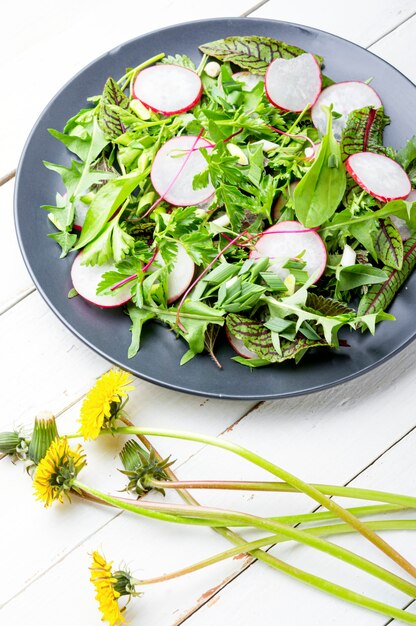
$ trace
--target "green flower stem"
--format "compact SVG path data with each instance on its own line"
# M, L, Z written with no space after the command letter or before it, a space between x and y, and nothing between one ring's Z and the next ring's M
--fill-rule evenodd
M299 514L288 516L275 516L268 519L292 525L293 524L322 521L333 519L339 519L337 515L329 511L315 512L303 514ZM375 515L388 512L404 510L408 508L394 504L383 504L379 505L372 505L357 507L346 508L350 513L357 517L362 517ZM170 487L174 489L194 488L195 483L184 481L168 481L148 480L149 486L166 489ZM247 489L252 491L251 487ZM273 491L268 489L266 491ZM260 491L262 489L256 489Z
M270 546L274 544L288 541L288 539L277 534L246 543L243 553L241 546L233 548L198 562L192 565L161 576L152 578L135 580L134 584L138 585L155 584L153 583L164 582L191 573L232 557L247 553L265 546ZM416 530L416 520L385 520L383 521L368 522L368 525L375 530ZM317 528L313 528L306 530L311 534L320 536L324 536L346 534L356 532L348 524L338 524L336 525L324 526Z
M244 513L213 508L187 505L182 504L178 505L141 501L134 503L105 494L91 487L75 481L73 486L100 499L105 502L130 512L165 521L180 523L194 523L185 519L188 515L193 518L201 518L205 520L220 520L227 524L235 522L246 522L251 526L263 530L268 530L312 547L355 566L411 596L416 598L416 586L368 560L346 549L299 529L284 525L279 522L267 520L262 518Z
M298 491L306 494L330 511L336 514L341 519L353 527L409 574L416 578L416 569L411 563L384 540L357 518L333 500L329 498L314 486L305 482L292 474L251 451L230 442L209 436L182 431L137 427L122 427L114 430L113 433L136 435L149 435L176 438L203 443L230 451L264 469L292 486Z
M286 525L294 525L302 523L314 523L334 519L339 519L337 516L329 512L314 512L311 513L269 517L263 518L269 521L279 522ZM380 513L393 512L405 510L404 507L400 507L393 505L377 505L375 506L355 507L346 510L350 511L355 515L361 517L380 514ZM200 525L209 526L216 530L223 530L223 525L230 521L219 517L207 520L192 518L192 516L181 517L184 521L193 520L193 523ZM251 523L240 521L228 525L233 528L238 527L249 527ZM118 497L118 499L128 504L137 504L137 499ZM83 491L83 497L95 502L103 502L99 499ZM198 503L187 502L196 506L202 506ZM351 527L353 532L356 530Z
M294 578L337 597L345 601L361 606L390 617L399 619L407 623L416 624L416 616L409 614L402 610L378 601L326 580L286 563L274 556L262 552L262 560L278 570ZM141 506L127 505L121 501L117 505L117 498L113 498L104 494L81 483L76 480L74 487L91 494L105 502L123 508L132 512L142 514L159 519L163 519L163 514L155 510L146 510ZM245 549L246 542L238 536L234 536L234 543L240 546L241 551ZM156 502L155 507L160 508L160 504ZM252 553L261 552L253 549ZM180 518L176 518L178 522Z
M121 90L125 91L124 90L131 81L136 76L138 72L147 67L161 60L165 57L165 53L160 53L152 57L147 60L133 69L129 71L124 75L116 82L121 83L124 81L124 83L121 87Z

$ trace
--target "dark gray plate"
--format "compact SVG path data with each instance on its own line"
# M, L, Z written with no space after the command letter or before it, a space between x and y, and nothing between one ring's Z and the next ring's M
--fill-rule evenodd
M47 128L62 129L66 120L86 105L86 96L100 93L107 76L120 77L125 70L162 51L169 54L185 53L199 62L198 44L227 36L257 34L275 38L324 56L326 65L325 72L336 81L374 77L372 84L379 94L392 121L385 134L387 144L399 147L416 131L416 88L408 79L387 63L361 47L335 36L315 29L288 23L261 19L232 18L197 21L166 28L137 38L109 52L90 64L65 85L45 109L29 136L19 165L16 179L15 212L16 226L21 250L30 273L42 296L61 321L77 336L93 349L114 363L144 379L176 390L199 395L235 399L268 399L309 393L338 384L358 376L384 362L415 338L414 312L416 308L416 275L411 277L390 309L398 321L380 323L375 338L368 334L348 333L347 337L350 347L335 351L323 350L308 354L297 367L292 363L252 370L229 360L233 353L225 339L220 343L217 355L224 368L219 370L208 355L199 356L184 366L177 365L187 346L161 325L150 323L145 327L141 350L134 359L128 361L127 352L130 341L129 318L119 310L102 310L87 303L80 297L68 300L67 294L71 287L70 271L73 255L59 261L58 246L46 236L52 230L46 214L39 207L44 204L53 204L56 192L62 190L58 176L43 167L42 160L60 163L69 162L70 157L63 146L48 134Z

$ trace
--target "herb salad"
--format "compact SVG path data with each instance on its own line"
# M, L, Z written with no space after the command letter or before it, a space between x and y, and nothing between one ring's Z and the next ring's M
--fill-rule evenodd
M219 329L224 326L238 362L254 367L300 358L312 347L339 347L338 331L343 327L374 332L377 321L394 318L384 311L413 269L416 259L413 193L409 183L416 184L416 138L398 152L383 145L383 130L388 121L378 96L364 83L344 84L341 100L330 78L322 74L323 58L266 37L232 37L199 46L204 55L198 69L187 56L166 57L163 53L128 71L119 81L109 77L100 96L89 98L90 105L68 121L63 131L49 131L78 157L68 166L44 163L61 176L67 193L57 195L55 206L44 206L56 230L50 236L61 246L62 256L77 250L72 273L75 291L99 306L125 305L133 324L129 358L139 351L142 325L151 319L163 322L186 341L182 364L206 349L214 356ZM303 102L300 86L307 92L307 102ZM385 189L385 180L394 181Z

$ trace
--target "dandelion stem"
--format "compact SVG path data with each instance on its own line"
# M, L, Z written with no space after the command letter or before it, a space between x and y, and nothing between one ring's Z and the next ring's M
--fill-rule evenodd
M294 578L344 600L394 618L398 618L407 623L416 624L416 616L399 609L360 594L293 566L267 553L263 553L263 561ZM165 519L170 516L169 520L184 524L183 520L174 513L168 516L160 512L162 510L179 511L183 513L184 509L197 509L196 513L203 516L207 515L207 510L200 507L192 507L185 505L173 507L158 503L142 502L136 505L125 504L122 500L108 496L75 480L74 487L95 496L104 502L118 506L132 512L158 519ZM235 544L241 542L240 549L244 551L246 543L243 539L236 538ZM407 585L412 588L412 585L404 580L400 587ZM318 539L309 534L310 540ZM388 576L394 578L393 574L387 572ZM373 564L373 568L382 569L378 567Z
M102 501L133 513L156 519L184 524L193 524L193 518L230 524L242 522L261 530L273 532L287 538L309 546L348 563L389 584L412 597L416 597L416 586L380 566L338 545L329 542L300 529L291 527L276 521L272 521L256 516L245 513L230 510L180 504L173 505L164 503L145 501L138 501L134 503L101 492L76 480L73 486L102 500Z
M314 486L305 482L289 472L249 450L231 442L210 436L183 431L177 431L165 429L138 427L123 427L114 430L114 432L133 435L137 434L176 438L191 441L195 441L230 451L264 469L292 486L296 491L304 493L335 514L342 520L350 525L377 547L409 574L416 578L416 568L403 556L384 540L357 518Z
M146 579L134 580L135 584L140 585L152 584L160 582L164 582L199 570L229 558L246 554L254 550L271 545L288 541L288 539L278 534L274 534L254 541L248 542L243 546L239 546L230 549L198 562L190 566L156 577ZM416 520L380 520L366 523L371 529L381 531L385 530L389 531L396 530L416 530ZM357 532L347 524L333 524L333 525L311 528L306 531L312 535L325 536L339 535Z

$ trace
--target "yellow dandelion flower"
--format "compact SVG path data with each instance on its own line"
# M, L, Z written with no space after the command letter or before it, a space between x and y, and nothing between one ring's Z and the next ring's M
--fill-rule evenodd
M104 557L95 550L92 554L93 563L90 568L91 572L90 580L95 587L96 591L95 597L98 602L100 611L102 615L102 620L108 622L110 626L118 626L126 622L120 609L117 601L121 594L113 588L117 580L112 571L112 562L107 562Z
M58 438L53 441L48 449L44 458L40 460L35 473L33 485L36 499L43 501L46 507L50 506L56 500L63 502L63 496L68 494L79 472L86 465L85 456L80 445L75 449L70 448L66 438Z
M81 408L80 421L80 432L84 439L93 439L97 438L102 428L110 418L116 417L121 404L121 400L127 396L129 391L135 387L131 384L132 380L131 376L125 372L113 369L106 373L100 378L88 393L85 398Z

